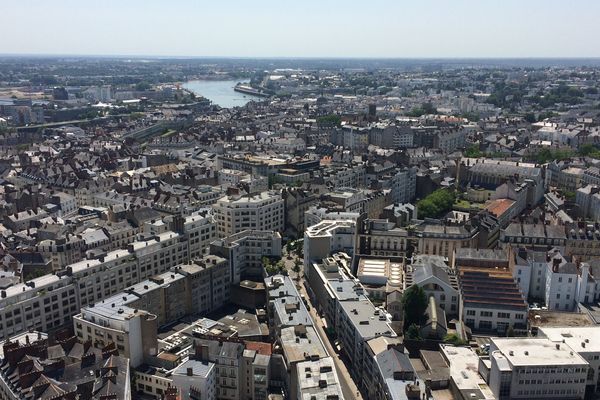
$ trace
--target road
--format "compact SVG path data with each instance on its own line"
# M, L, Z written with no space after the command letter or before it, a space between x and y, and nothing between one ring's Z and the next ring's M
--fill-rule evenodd
M355 383L351 377L344 362L340 358L336 350L332 345L324 330L323 322L320 316L316 313L314 305L312 304L309 296L305 289L302 271L298 278L292 270L296 256L292 253L292 259L288 259L285 253L283 258L290 277L296 281L298 290L306 299L310 307L310 314L314 323L316 331L324 345L327 351L334 361L343 396L345 400L358 400L362 398Z

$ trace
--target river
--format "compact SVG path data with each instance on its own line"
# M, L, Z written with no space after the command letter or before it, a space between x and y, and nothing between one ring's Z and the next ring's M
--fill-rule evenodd
M184 88L191 91L195 94L209 99L215 104L225 108L229 108L237 106L242 106L252 100L260 99L260 97L245 94L234 91L234 87L238 82L247 83L247 80L236 81L232 80L194 80L183 84Z

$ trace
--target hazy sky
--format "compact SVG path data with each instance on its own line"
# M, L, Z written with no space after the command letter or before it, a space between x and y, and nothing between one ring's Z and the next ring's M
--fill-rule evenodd
M343 0L211 0L0 0L0 54L55 54L280 57L600 57L600 1L594 0Z

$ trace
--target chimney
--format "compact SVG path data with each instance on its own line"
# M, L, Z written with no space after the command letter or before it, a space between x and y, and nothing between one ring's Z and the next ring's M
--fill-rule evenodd
M189 367L187 369L187 376L193 376L193 368Z

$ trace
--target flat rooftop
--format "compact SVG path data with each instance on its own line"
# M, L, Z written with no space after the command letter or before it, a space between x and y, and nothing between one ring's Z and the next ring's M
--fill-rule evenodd
M564 342L574 350L579 353L588 352L600 353L600 327L596 326L591 326L587 327L540 327L538 333L538 337L545 337L553 342L558 343Z
M500 351L502 356L513 366L551 366L574 365L583 365L588 363L566 343L555 343L547 338L491 338L490 354L494 353L494 356L499 357L495 350Z

